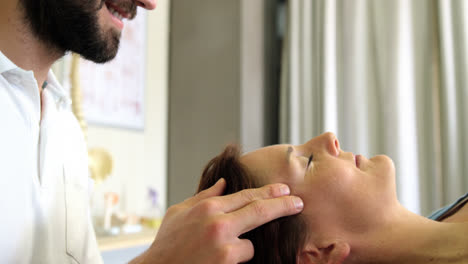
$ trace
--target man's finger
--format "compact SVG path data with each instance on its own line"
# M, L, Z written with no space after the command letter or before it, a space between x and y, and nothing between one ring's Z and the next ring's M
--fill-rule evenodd
M243 263L248 261L252 259L254 255L254 247L251 241L246 239L239 239L237 243L234 246L234 250L233 255L237 257L236 258L235 263Z
M235 235L240 235L275 219L282 217L296 214L302 211L304 205L301 199L295 196L285 196L279 198L264 200L257 200L238 210L232 212L227 215L229 220L233 225L231 230L238 233Z
M224 213L228 213L239 209L255 201L275 198L288 195L290 194L290 190L288 186L284 184L270 184L260 188L252 189L247 189L228 195L217 198L220 208Z
M221 178L211 187L186 200L183 202L188 206L193 206L200 201L211 197L218 196L222 195L223 192L226 187L226 182L224 178Z

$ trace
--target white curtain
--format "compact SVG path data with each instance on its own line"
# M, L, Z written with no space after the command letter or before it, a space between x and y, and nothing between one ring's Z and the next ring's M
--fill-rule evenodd
M378 154L386 154L394 160L397 171L397 188L400 202L415 213L427 214L443 205L451 202L468 191L468 106L464 104L468 94L468 31L468 0L288 0L288 27L283 49L282 78L280 98L281 107L280 122L280 141L298 144L327 131L336 133L343 149L369 157Z

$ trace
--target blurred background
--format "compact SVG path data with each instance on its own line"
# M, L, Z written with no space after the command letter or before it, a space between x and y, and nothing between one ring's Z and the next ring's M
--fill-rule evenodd
M137 246L139 250L152 241L154 234L138 228L139 219L159 219L167 207L194 195L203 166L229 142L240 143L246 152L267 145L282 143L300 144L326 131L335 132L342 149L369 157L384 153L395 160L398 196L401 203L411 211L424 215L454 200L468 191L468 107L464 102L468 95L467 74L468 61L467 44L468 2L461 0L217 0L158 0L158 9L140 16L142 20L129 22L116 64L94 66L80 61L78 78L69 77L74 70L71 56L67 56L53 67L59 78L72 89L73 80L80 79L82 114L85 121L89 148L98 150L101 162L110 156L112 168L95 186L94 212L98 232L103 218L110 214L132 228L113 230L105 227L99 242L107 263L120 263L116 254ZM114 239L133 231L145 235ZM157 227L157 221L150 221L149 227Z

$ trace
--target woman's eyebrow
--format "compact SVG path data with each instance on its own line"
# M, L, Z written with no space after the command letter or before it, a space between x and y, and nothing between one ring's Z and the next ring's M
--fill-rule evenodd
M286 159L288 163L290 161L290 157L292 153L294 150L295 149L291 146L290 146L287 148Z

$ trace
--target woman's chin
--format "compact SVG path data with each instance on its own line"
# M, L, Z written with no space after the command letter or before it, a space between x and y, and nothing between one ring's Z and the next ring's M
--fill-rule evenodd
M395 167L394 163L392 159L386 155L378 155L373 157L369 160L372 162L380 169L378 170L382 170L386 172L395 172Z

